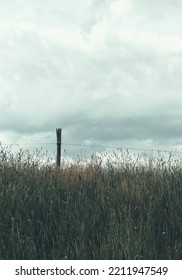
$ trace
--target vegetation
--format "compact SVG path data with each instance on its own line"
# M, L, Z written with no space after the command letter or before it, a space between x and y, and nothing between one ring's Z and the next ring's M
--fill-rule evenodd
M0 259L116 259L182 259L182 166L179 160L173 160L170 154L167 160L159 154L157 159L151 158L140 164L139 156L137 161L130 157L129 153L123 154L118 165L109 160L103 165L103 157L92 156L92 160L84 165L79 162L68 166L63 163L60 170L47 163L40 165L30 153L21 151L14 156L9 150L1 147L0 152ZM112 157L117 159L122 150L113 153Z

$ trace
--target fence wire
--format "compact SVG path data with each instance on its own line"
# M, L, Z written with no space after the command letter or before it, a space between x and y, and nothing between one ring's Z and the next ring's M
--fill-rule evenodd
M165 149L165 150L160 149L156 149L138 148L128 147L116 146L98 145L90 144L86 144L72 143L62 142L61 145L64 146L73 146L82 147L99 148L119 150L120 149L134 151L152 152L171 153L178 154L182 154L182 151L172 150ZM51 145L55 145L55 147L57 143L55 142L43 142L17 143L1 143L0 141L0 146L8 147L15 146L19 147L22 146L38 146Z

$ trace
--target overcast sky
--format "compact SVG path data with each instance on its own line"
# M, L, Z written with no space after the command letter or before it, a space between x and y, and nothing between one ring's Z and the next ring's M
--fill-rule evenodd
M154 149L165 149L182 151L182 9L182 0L50 0L0 0L0 143L55 142L55 129L59 127L63 129L63 142L70 143Z

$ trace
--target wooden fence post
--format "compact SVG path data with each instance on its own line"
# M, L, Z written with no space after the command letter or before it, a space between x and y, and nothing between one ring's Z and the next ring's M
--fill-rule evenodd
M61 143L62 129L58 128L57 130L56 128L57 142L57 161L56 163L57 167L60 167L61 163Z

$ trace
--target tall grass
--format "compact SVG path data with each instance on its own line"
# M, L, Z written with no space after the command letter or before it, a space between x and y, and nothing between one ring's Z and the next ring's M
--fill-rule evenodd
M115 164L109 160L103 167L103 157L92 157L92 161L84 165L78 163L67 166L63 163L60 170L48 164L40 165L30 153L21 151L14 156L10 150L0 147L0 259L129 259L182 259L182 166L180 161L175 161L171 165L172 159L170 154L166 161L160 154L157 159L146 159L145 164L135 160L128 154L122 156L119 164ZM118 159L120 151L113 153L112 157Z

